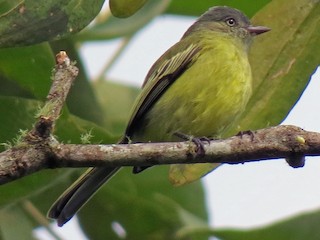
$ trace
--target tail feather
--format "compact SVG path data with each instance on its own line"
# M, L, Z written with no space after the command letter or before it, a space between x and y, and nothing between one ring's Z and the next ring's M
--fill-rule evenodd
M57 220L58 226L62 226L72 218L79 210L94 194L98 189L118 171L121 167L100 167L98 168L91 168L89 169L57 199L57 201L53 204L48 213L48 217Z

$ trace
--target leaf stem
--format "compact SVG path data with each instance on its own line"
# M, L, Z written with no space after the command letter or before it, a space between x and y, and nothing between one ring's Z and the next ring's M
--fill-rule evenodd
M121 42L118 48L117 49L114 53L112 57L107 61L102 69L95 80L97 81L102 80L103 80L103 76L108 72L119 57L126 48L129 43L131 40L133 36L134 35L129 35L125 37L124 37Z
M60 240L64 240L54 232L50 227L48 219L28 200L26 200L22 202L22 206L25 211L32 217L32 219L46 229L55 239Z

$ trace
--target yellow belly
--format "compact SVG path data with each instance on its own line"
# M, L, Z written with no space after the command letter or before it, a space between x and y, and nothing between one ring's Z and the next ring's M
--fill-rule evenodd
M169 88L159 99L146 115L140 130L135 132L133 139L135 141L172 141L177 139L173 137L173 132L179 132L195 136L209 136L215 137L219 136L230 127L244 110L251 93L251 72L246 53L243 49L232 42L223 41L218 45L210 44L206 44L207 48L203 48L196 60Z

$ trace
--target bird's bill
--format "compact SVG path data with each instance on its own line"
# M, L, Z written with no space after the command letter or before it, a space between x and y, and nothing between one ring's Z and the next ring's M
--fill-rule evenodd
M257 35L270 31L271 29L267 27L263 26L250 26L248 27L247 28L247 29L250 34Z

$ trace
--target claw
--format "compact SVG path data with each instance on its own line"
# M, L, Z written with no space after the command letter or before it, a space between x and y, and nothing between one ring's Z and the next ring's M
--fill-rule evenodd
M249 135L251 137L251 141L255 140L254 139L254 132L250 130L245 130L247 131L243 131L237 132L239 133L235 135L238 136L242 139L244 135Z
M175 132L174 135L184 140L191 141L196 145L196 152L198 156L203 156L205 155L204 142L207 142L209 145L211 139L207 137L195 137L178 132Z
M195 142L196 148L196 152L198 156L204 156L205 154L204 144L201 138L192 138L191 140L194 144Z

